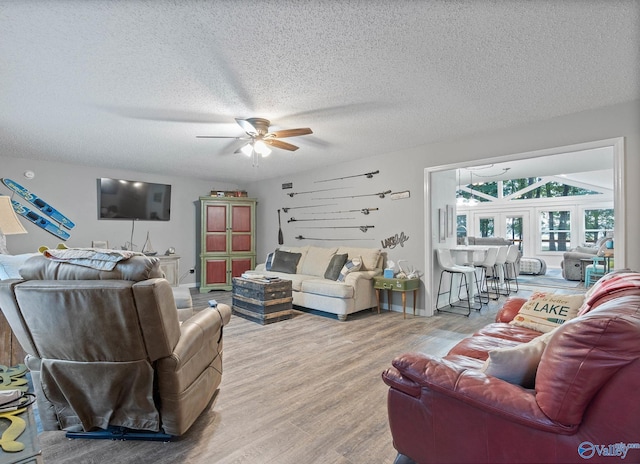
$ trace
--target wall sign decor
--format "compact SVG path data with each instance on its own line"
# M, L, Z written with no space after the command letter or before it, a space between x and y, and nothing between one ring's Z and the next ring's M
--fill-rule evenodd
M289 183L283 183L282 185L282 189L289 189L293 188L293 183L291 182L287 182Z
M377 196L380 198L384 199L387 195L391 193L391 190L386 190L386 191L375 193L369 194L365 194L348 196L317 198L311 198L314 200L340 199L349 198L363 197L370 196Z
M406 236L404 232L399 233L401 234L396 234L381 241L382 247L391 249L395 248L399 244L402 248L405 242L409 239L409 236Z
M396 192L391 193L390 196L391 200L395 200L402 199L410 198L410 192L411 191L407 190L406 191Z
M365 173L335 178L316 181L313 183L319 183L345 179L349 178L360 177L372 178L374 175L379 173L381 171L378 170L374 171Z
M295 207L282 207L282 209L286 214L291 209L297 209L312 208L316 207L333 206L338 205L336 204L323 204L321 205L299 206Z

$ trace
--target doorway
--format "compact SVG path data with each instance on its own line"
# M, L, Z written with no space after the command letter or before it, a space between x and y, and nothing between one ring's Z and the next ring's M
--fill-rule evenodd
M450 174L458 169L476 166L480 163L499 163L532 160L539 166L555 166L550 160L557 160L561 158L568 161L567 165L580 166L582 161L581 154L587 151L608 148L612 151L612 161L609 167L612 171L615 219L616 255L620 256L616 264L624 267L625 246L624 225L626 212L624 198L624 137L616 138L556 148L460 163L456 164L431 167L425 169L425 231L437 230L438 219L437 214L439 209L445 204L455 203L455 191L452 190L448 198L443 198L442 191L432 198L431 188L438 176L445 176L455 179L455 174ZM434 289L438 287L435 278L439 273L434 256L434 251L438 246L438 238L429 233L425 233L425 269L431 278L425 279L426 298L424 302L432 302L425 305L426 315L433 315L434 296ZM522 216L523 232L523 247L527 247L527 242L533 241L531 232L532 224L531 217ZM493 217L494 227L503 227L503 218L506 232L506 222L509 212L505 211L506 217ZM467 226L475 227L476 219L467 217ZM514 214L513 218L520 218L519 214ZM556 171L557 176L565 173ZM529 223L528 227L524 227L525 221ZM478 218L478 230L480 230L480 223ZM440 202L434 204L435 198ZM528 245L533 246L533 242Z

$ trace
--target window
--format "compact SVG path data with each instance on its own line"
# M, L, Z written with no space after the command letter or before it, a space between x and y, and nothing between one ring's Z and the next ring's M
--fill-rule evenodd
M506 237L511 240L512 240L515 245L517 245L519 250L523 252L523 234L524 222L523 217L513 216L507 216L506 219Z
M479 222L480 230L480 237L493 237L495 229L495 222L493 216L488 218L480 218Z
M584 220L585 242L594 244L600 238L605 236L609 233L612 233L614 228L614 209L586 209L584 212Z
M457 243L460 244L464 243L464 238L468 236L467 219L467 215L465 214L463 215L457 215Z
M540 251L562 252L566 251L570 248L571 236L571 212L564 210L549 210L540 212Z

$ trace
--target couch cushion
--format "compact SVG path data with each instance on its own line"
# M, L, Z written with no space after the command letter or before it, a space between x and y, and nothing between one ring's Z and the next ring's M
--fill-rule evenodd
M324 274L332 258L335 254L337 250L337 247L325 248L314 246L310 246L307 251L307 253L301 267L301 274L311 275L320 277L324 277Z
M497 348L512 347L518 346L520 342L488 336L477 335L477 336L467 337L454 346L447 355L462 355L485 361L488 357L488 352Z
M359 257L353 257L345 263L340 272L337 280L340 282L344 282L348 274L361 270L362 266L362 259Z
M280 250L276 250L274 254L273 262L272 262L270 271L279 272L290 274L295 274L296 272L298 263L301 258L301 253L294 253Z
M342 254L347 253L350 260L356 257L361 257L362 261L362 266L361 270L373 270L378 268L379 260L381 252L381 249L365 248L360 248L348 247L340 246L337 251L338 254Z
M139 255L118 262L114 269L110 271L91 268L66 262L53 261L42 255L30 257L20 268L20 274L26 280L128 280L137 282L154 278L163 278L164 276L160 268L158 258Z
M562 324L568 320L575 318L584 300L584 295L581 294L571 295L548 292L534 292L529 299L521 308L510 324L528 328L542 332L548 332Z
M337 280L340 275L340 272L342 268L346 263L348 256L347 254L335 254L332 258L324 273L324 278L334 281Z
M354 297L354 290L353 286L340 282L332 281L325 279L307 279L302 282L301 291L307 293L345 299Z
M281 246L278 250L287 251L293 253L300 253L301 257L299 261L297 266L296 273L302 274L302 267L304 263L309 247L307 244L307 246L299 247Z
M501 348L489 351L488 358L480 370L491 376L499 378L513 384L521 385L526 388L533 388L535 381L535 377L538 365L549 339L554 334L553 330L518 346Z
M272 252L268 254L266 260L264 264L265 270L270 271L272 265L275 252Z
M527 328L513 325L501 322L498 322L489 324L475 332L474 335L480 335L516 341L522 343L528 342L542 334L542 332Z
M585 314L572 320L561 326L549 342L538 368L536 383L536 400L542 410L551 420L568 425L579 424L587 407L594 396L608 380L626 366L632 363L637 363L640 355L640 292L636 291L636 295L623 296L607 302Z
M302 283L306 280L310 279L314 279L317 277L300 274L293 274L280 272L267 271L263 272L259 272L269 277L277 277L284 280L288 280L292 282L292 291L301 291Z

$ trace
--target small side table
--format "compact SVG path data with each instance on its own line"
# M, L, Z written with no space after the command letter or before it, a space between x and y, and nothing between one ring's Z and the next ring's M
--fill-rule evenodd
M376 295L378 307L378 313L380 313L380 290L387 290L388 309L391 310L391 298L392 292L402 292L403 318L406 318L406 292L413 291L413 314L415 317L416 309L416 302L420 285L420 279L418 278L407 279L395 278L385 278L377 275L374 279L374 287L376 291Z

